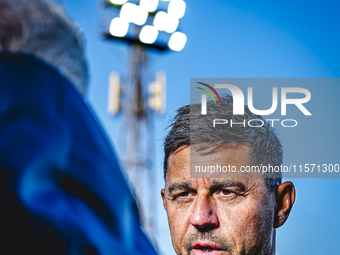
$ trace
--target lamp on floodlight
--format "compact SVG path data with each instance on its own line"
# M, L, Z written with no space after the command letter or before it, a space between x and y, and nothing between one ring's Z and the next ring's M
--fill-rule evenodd
M157 29L153 26L152 26L147 25L142 28L140 33L139 36L139 40L143 43L147 44L151 44L155 42L157 38L158 34L159 33Z
M186 43L187 39L187 38L185 34L180 32L176 32L172 34L169 41L169 48L173 50L174 51L181 51L184 47Z
M121 5L127 2L129 0L110 0L110 3L114 5Z
M133 43L141 44L149 48L155 48L161 50L166 50L181 51L185 46L187 39L186 35L183 33L178 31L179 24L185 13L186 7L186 3L182 0L161 0L140 0L139 4L125 0L110 0L107 4L108 7L114 7L119 14L111 20L111 22L108 33L105 33L105 37L109 39L118 39Z
M158 0L141 0L140 2L140 6L144 9L149 12L153 12L156 11L156 10L158 6Z
M129 22L121 18L117 17L116 16L111 22L109 30L111 35L117 37L123 37L127 34L129 26Z

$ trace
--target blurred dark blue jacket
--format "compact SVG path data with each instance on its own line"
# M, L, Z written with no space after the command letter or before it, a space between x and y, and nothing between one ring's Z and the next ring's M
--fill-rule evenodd
M32 57L21 55L0 54L0 61L0 239L0 254L73 254L157 254L140 228L139 213L136 203L126 183L116 159L106 138L78 92L59 72L50 66Z

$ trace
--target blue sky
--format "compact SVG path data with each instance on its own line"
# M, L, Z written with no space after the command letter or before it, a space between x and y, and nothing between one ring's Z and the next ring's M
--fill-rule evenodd
M228 77L243 78L269 77L274 78L331 78L340 77L339 61L340 57L340 35L339 31L340 17L338 13L340 5L337 1L256 1L188 0L186 14L181 23L181 30L189 37L186 46L180 53L171 52L159 55L151 54L150 73L153 77L158 70L165 70L168 77L167 108L165 116L154 116L154 175L156 182L155 190L160 190L164 184L162 178L162 160L163 154L162 141L166 134L164 130L176 109L190 102L190 78ZM340 209L339 200L337 195L340 179L293 179L297 191L297 199L289 219L286 224L277 231L277 253L281 255L286 254L340 254L340 249L338 245L340 224L338 213ZM126 76L128 63L128 50L125 44L117 44L103 40L100 35L100 2L96 0L63 0L66 11L82 28L86 41L86 57L89 62L90 84L87 99L98 117L117 151L119 147L117 141L120 134L120 117L111 118L107 112L107 90L109 73L114 70ZM300 156L305 161L312 161L316 156L325 163L340 163L338 158L340 141L337 129L339 122L336 114L340 106L337 102L338 88L332 88L328 91L318 88L315 93L314 109L321 111L314 120L322 123L317 127L311 126L309 130L302 130L298 142L294 142L288 134L280 134L285 148L285 159L289 161ZM154 196L157 203L156 215L159 223L157 236L161 254L174 255L171 244L164 211L161 204L161 198L158 191ZM328 114L323 116L321 109L327 106Z

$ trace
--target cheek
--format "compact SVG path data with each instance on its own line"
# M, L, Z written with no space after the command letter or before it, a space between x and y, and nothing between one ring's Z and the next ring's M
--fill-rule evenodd
M264 213L261 209L261 207L255 204L248 204L233 208L229 208L219 212L221 216L219 218L223 235L233 240L231 241L237 245L237 250L241 250L247 247L246 250L250 247L256 246L259 237L264 228L263 225L265 224L264 219L260 214Z
M179 208L171 206L167 205L167 210L169 226L173 245L176 251L180 249L181 246L182 248L184 238L190 224L190 216L189 209Z

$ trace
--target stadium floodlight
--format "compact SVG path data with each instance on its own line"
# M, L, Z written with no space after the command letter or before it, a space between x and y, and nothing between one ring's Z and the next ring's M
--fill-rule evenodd
M115 17L111 22L109 31L111 35L118 37L123 37L127 34L129 26L129 23L125 20L118 17Z
M106 7L109 11L107 12L109 16L104 20L112 20L110 27L106 29L104 36L108 39L118 39L133 45L136 44L144 45L149 49L155 49L163 51L170 50L181 51L186 43L186 35L179 33L179 26L186 10L186 5L185 0L115 0L106 0Z
M180 19L184 16L186 8L186 3L182 0L171 0L168 6L168 14L178 19Z
M154 26L147 25L142 28L140 33L139 38L142 43L151 44L155 42L157 38L159 32L158 31Z
M156 11L158 4L159 1L157 0L140 0L140 6L144 9L149 12L153 12Z
M184 47L186 43L187 39L187 38L185 34L180 32L176 32L171 35L168 45L171 50L177 51L181 51Z
M132 180L132 187L139 189L139 181L137 171L142 170L139 174L150 173L152 156L141 153L140 148L150 148L154 146L147 141L151 139L140 139L149 135L152 118L153 113L164 114L166 107L166 73L158 73L155 81L150 84L149 89L149 94L146 88L146 81L149 76L148 71L149 54L160 53L160 51L181 51L185 46L187 39L186 35L177 31L181 29L179 25L185 12L186 5L183 0L104 0L103 6L104 10L104 18L101 14L101 20L105 23L103 27L103 35L105 39L126 43L131 50L130 53L129 70L123 84L120 84L120 75L112 73L109 80L108 111L114 117L120 112L127 121L135 125L124 126L128 145L138 145L133 147L132 150L126 150L126 167L129 179ZM145 217L144 225L149 234L154 233L154 221ZM147 209L152 212L152 207Z
M160 31L164 31L168 33L172 33L176 31L177 27L178 27L179 21L177 18L171 16L165 12L161 11L160 11L156 13L154 20L154 26Z
M111 3L115 5L121 5L127 2L129 0L110 0Z

